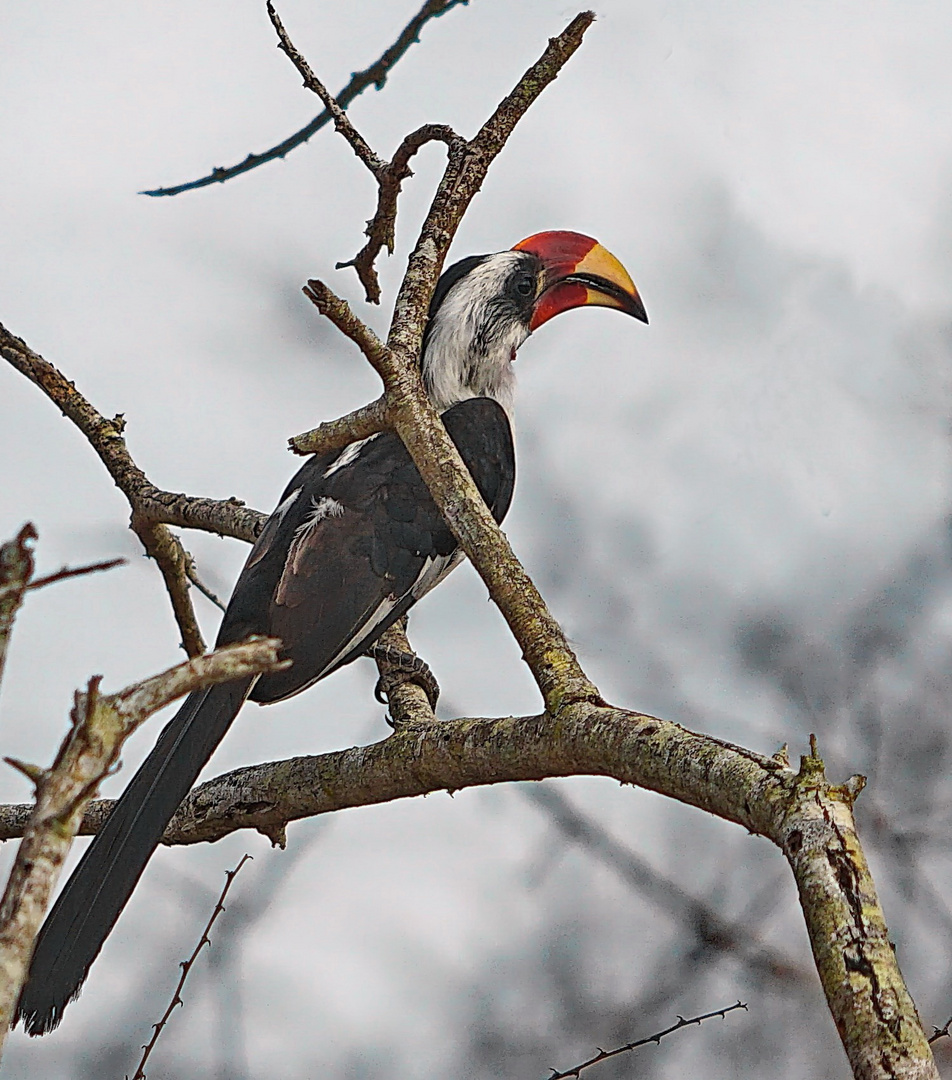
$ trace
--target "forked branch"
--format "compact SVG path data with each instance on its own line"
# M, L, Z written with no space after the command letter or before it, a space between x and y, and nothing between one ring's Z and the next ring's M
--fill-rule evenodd
M125 740L153 713L195 689L245 676L281 670L288 664L278 659L279 640L258 637L187 662L111 695L102 695L99 675L90 680L85 692L76 694L70 729L50 769L7 760L30 778L36 788L36 802L27 819L18 853L0 905L0 1048L7 1034L30 961L34 941L64 861L86 811L102 780L115 766Z
M383 88L392 69L414 44L420 41L420 33L427 22L444 14L460 4L466 4L469 0L426 0L414 17L408 22L395 41L375 62L365 69L354 73L347 85L336 96L336 102L344 109L368 87L373 86L379 91ZM295 148L303 144L332 120L331 113L325 109L304 127L268 150L257 154L251 153L241 162L232 166L214 168L211 173L195 180L170 187L148 190L140 193L151 197L173 196L213 184L225 182L271 161L282 159Z

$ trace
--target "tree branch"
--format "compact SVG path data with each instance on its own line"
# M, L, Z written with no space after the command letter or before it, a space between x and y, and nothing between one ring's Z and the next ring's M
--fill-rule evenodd
M686 1019L678 1015L676 1023L663 1030L608 1051L599 1049L593 1057L568 1070L560 1072L554 1069L546 1080L567 1080L571 1077L578 1079L582 1071L611 1058L630 1052L637 1048L650 1044L658 1044L664 1038L689 1026L698 1025L707 1020L715 1018L725 1018L728 1013L738 1010L747 1011L747 1005L739 1001L731 1006Z
M34 570L33 545L38 535L32 523L26 523L16 537L0 546L0 681L3 675L8 644L13 624Z
M279 48L287 55L302 77L305 86L320 98L329 114L333 118L336 130L343 135L358 157L375 177L379 176L386 167L386 163L378 157L363 137L358 132L340 105L313 72L306 60L292 43L271 0L267 0L267 12L279 39Z
M399 292L386 348L323 283L309 281L308 294L325 314L360 347L384 381L389 418L411 454L437 504L504 615L541 690L548 709L556 712L563 702L582 701L601 702L598 691L583 672L564 635L483 502L470 475L425 394L417 361L430 299L458 223L519 119L579 46L595 15L588 11L577 16L549 45L462 153L452 152Z
M168 1006L159 1021L153 1025L153 1034L148 1043L142 1048L143 1052L132 1080L146 1080L145 1067L152 1052L176 1007L184 1005L181 993L189 974L204 946L211 946L210 932L220 914L225 911L224 902L235 878L246 862L251 860L251 856L245 853L233 870L226 871L226 881L198 942L189 958L180 964L180 976Z
M816 755L803 758L798 773L779 761L644 714L579 701L562 707L561 714L403 724L384 742L315 757L302 757L238 769L199 786L182 802L162 841L173 846L215 840L246 827L281 841L286 824L306 817L432 793L498 783L574 775L599 775L659 792L741 826L774 842L784 853L795 877L821 980L856 1077L866 1080L938 1077L927 1042L890 945L874 885L858 843L851 807L859 783L829 785ZM21 835L28 806L0 807L0 840ZM79 832L96 832L112 807L109 800L90 805Z
M107 697L100 694L100 675L91 679L85 693L77 693L71 716L72 726L50 770L17 762L12 763L35 782L37 795L0 906L0 1048L5 1039L29 964L34 940L62 866L89 803L103 778L114 768L124 742L150 715L191 690L245 676L287 668L289 662L278 660L279 640L270 638L256 638L192 660Z
M182 638L182 644L189 656L200 656L205 647L189 593L189 579L187 570L192 558L167 525L197 528L253 542L267 517L247 507L238 499L219 501L163 491L151 483L129 453L124 437L125 421L121 414L108 421L56 368L0 324L0 354L43 391L79 429L99 456L116 485L127 498L132 511L130 525L162 572Z
M300 455L323 453L342 448L350 443L364 439L377 432L385 429L388 425L385 399L381 397L373 402L356 410L337 420L326 422L307 432L289 439L289 449L294 453ZM304 293L312 298L306 286Z
M101 572L126 564L126 560L120 557L89 564L78 567L72 567L64 566L58 571L40 578L32 580L27 587L28 591L39 589L58 582L80 576L85 576L92 573Z
M336 96L337 103L344 109L371 84L379 91L383 88L392 69L414 43L418 43L421 30L427 22L444 14L459 4L467 4L469 0L427 0L402 31L396 41L369 67L353 74L349 83ZM258 154L251 153L241 162L233 166L214 168L211 173L196 180L170 187L148 190L139 193L152 197L173 196L217 183L223 183L270 161L282 159L292 150L309 140L311 136L329 123L332 118L331 113L325 110L300 130L270 149Z
M379 280L373 264L384 246L392 256L395 246L395 224L398 198L403 180L413 175L408 162L426 143L440 140L446 144L452 158L466 152L467 142L446 125L427 124L407 136L392 158L377 174L379 188L377 208L365 231L368 241L353 259L335 264L337 270L353 266L365 291L366 301L379 305L380 297Z

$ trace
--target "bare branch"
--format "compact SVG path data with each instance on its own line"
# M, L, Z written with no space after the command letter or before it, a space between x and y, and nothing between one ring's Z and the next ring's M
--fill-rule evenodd
M236 770L198 787L183 802L162 839L171 845L215 840L244 827L280 838L288 822L350 807L487 784L570 775L602 775L653 790L743 826L748 831L768 838L783 851L795 876L820 978L857 1078L908 1077L937 1077L928 1044L898 967L872 878L860 848L851 809L855 785L829 785L815 753L803 758L798 773L777 760L644 714L582 702L564 705L559 714L403 724L385 741L317 757L304 757ZM0 808L0 838L15 837L22 806ZM81 831L94 831L112 806L106 801L91 808Z
M429 124L423 126L406 137L391 161L377 175L379 189L377 210L364 231L369 240L353 259L335 264L337 269L354 266L369 303L380 303L380 285L373 263L384 246L392 256L395 246L395 224L398 198L403 180L413 175L408 162L426 143L442 140L448 147L451 155L457 157L466 152L467 142L446 125Z
M142 542L149 556L155 561L163 576L175 618L182 636L181 646L189 657L196 657L207 651L191 598L187 570L191 558L181 542L166 525L141 519L134 509L131 526Z
M369 67L354 74L348 84L336 96L337 103L344 109L370 85L382 90L393 67L419 39L422 28L430 20L440 16L459 4L466 4L469 0L427 0L402 31L396 41ZM258 154L251 153L241 162L233 166L214 168L211 173L196 180L170 187L139 192L152 197L173 196L217 183L221 183L243 174L267 162L283 158L292 150L306 142L310 137L329 123L332 118L330 112L324 110L300 130L270 149Z
M738 1001L734 1005L687 1019L678 1016L676 1023L665 1029L612 1050L607 1051L599 1049L596 1055L571 1069L561 1072L553 1069L547 1080L566 1080L570 1077L578 1078L583 1070L616 1056L633 1051L635 1049L652 1043L657 1044L665 1037L689 1026L698 1025L705 1021L716 1017L725 1018L728 1013L741 1009L747 1012L747 1004Z
M153 1025L154 1031L149 1043L143 1046L143 1053L132 1080L146 1080L145 1066L162 1032L168 1023L175 1008L184 1004L181 993L187 978L202 948L206 945L211 946L210 932L219 915L225 911L224 903L233 881L246 862L253 858L248 854L244 854L234 869L226 871L226 881L210 917L195 948L189 958L180 964L181 973L169 1004L161 1019Z
M279 39L279 48L287 55L302 77L305 86L319 97L334 120L335 128L348 142L357 156L367 167L374 176L378 177L386 167L386 162L379 158L352 124L343 109L313 72L306 60L292 43L271 0L267 0L267 11Z
M329 319L339 330L359 347L373 368L386 381L393 364L388 347L353 312L346 300L338 296L322 281L310 278L302 291L325 317ZM385 402L382 409L386 410Z
M126 564L126 559L120 557L73 568L65 566L56 572L31 581L27 587L28 590L35 590L60 581L97 572L105 571Z
M198 574L194 559L190 553L186 552L186 560L185 572L190 583L200 591L206 598L223 612L225 611L227 606L201 579Z
M19 766L36 782L37 794L0 907L0 1047L5 1039L29 965L33 943L64 861L89 803L103 778L114 768L125 740L154 712L194 689L248 675L281 670L289 663L278 659L279 640L258 637L190 661L112 695L102 696L99 675L91 679L85 693L77 693L71 717L72 726L50 770Z
M938 1028L934 1027L933 1034L929 1037L928 1041L930 1045L942 1038L950 1036L950 1025L952 1025L952 1017L950 1017L942 1028Z
M289 448L294 454L303 455L328 452L340 449L352 442L359 441L388 427L385 398L381 397L373 402L356 410L337 420L326 422L307 432L289 439Z
M13 623L34 570L33 544L38 536L32 523L26 523L16 537L0 546L0 680L3 675L7 648Z
M130 525L162 572L182 638L182 646L191 657L201 655L205 647L189 593L188 566L192 560L178 539L166 526L173 524L203 529L253 542L267 517L250 509L237 499L218 501L161 491L152 484L131 457L123 436L125 422L121 414L108 421L55 367L0 325L0 354L43 391L83 433L128 501L132 511Z
M570 701L601 702L598 691L581 669L572 649L481 499L471 477L424 392L417 361L429 302L451 241L462 216L519 119L577 49L595 16L589 12L578 15L558 37L551 39L545 51L465 149L465 153L452 153L416 246L398 296L386 350L347 306L320 282L309 281L308 295L345 334L355 340L384 380L390 422L406 445L438 506L504 614L551 711Z
M255 539L268 516L245 506L239 499L216 500L165 491L152 484L131 457L124 438L125 421L122 414L107 420L56 367L30 348L25 342L0 325L0 355L45 393L63 413L82 433L99 456L113 480L142 518L173 526L198 529L251 542Z

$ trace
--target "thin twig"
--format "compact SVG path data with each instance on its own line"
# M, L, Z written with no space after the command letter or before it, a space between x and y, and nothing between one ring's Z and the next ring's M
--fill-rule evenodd
M0 680L3 674L7 648L13 624L34 569L33 545L38 535L33 524L28 522L20 530L16 537L0 546Z
M153 485L132 458L124 440L125 419L120 414L109 421L56 368L0 324L0 354L43 391L80 430L97 453L116 484L127 498L132 511L130 525L162 573L187 655L196 657L206 650L189 592L189 580L186 570L189 557L180 541L168 528L169 524L198 528L253 542L267 517L247 507L238 499L218 501L162 491Z
M121 414L110 419L101 414L57 368L0 323L0 355L45 393L68 419L78 428L99 456L113 480L139 514L145 519L177 527L194 528L251 542L257 537L267 517L235 498L218 500L165 491L155 486L131 457L124 437L125 419Z
M234 879L245 863L253 858L246 852L233 870L226 871L226 881L211 915L196 946L189 958L180 964L181 973L171 1000L160 1021L153 1025L153 1034L149 1042L143 1048L143 1053L132 1080L146 1080L145 1066L162 1032L166 1026L175 1008L184 1004L181 993L187 978L202 948L206 945L211 946L210 932L219 915L225 911L224 902Z
M302 77L305 86L319 97L334 120L335 129L342 134L360 160L364 163L374 176L379 177L387 163L376 154L350 121L344 110L313 72L306 60L292 43L271 0L267 0L267 12L279 39L279 48L287 55Z
M126 564L127 560L121 557L73 568L65 566L56 572L34 580L27 585L27 590L35 590L60 581L97 572L105 571Z
M383 88L393 67L419 39L422 28L429 20L439 17L460 4L467 4L469 0L426 0L415 16L409 21L393 44L369 67L353 74L348 84L335 97L341 108L345 108L370 85L379 90ZM148 190L139 193L153 197L173 196L217 183L223 183L270 161L284 158L290 151L303 144L332 120L330 112L324 110L304 127L270 149L257 154L251 153L241 162L229 167L216 167L207 176L171 187Z
M365 325L353 312L346 300L338 296L322 281L311 278L302 290L323 315L329 319L339 330L359 347L373 368L386 382L393 365L393 359L389 349L370 328Z
M222 611L226 611L226 605L199 577L193 556L188 552L186 552L186 559L185 572L188 579L205 597Z
M747 1011L747 1005L738 1000L734 1005L686 1019L679 1016L676 1023L661 1031L609 1051L599 1049L596 1055L584 1062L570 1069L561 1072L553 1068L547 1080L566 1080L570 1077L578 1078L581 1071L606 1060L651 1043L657 1044L665 1037L689 1026L698 1025L705 1021L716 1017L725 1018L728 1013L741 1009Z
M150 557L154 560L163 576L175 618L182 636L181 646L189 657L200 656L207 650L192 602L187 567L190 557L181 542L166 525L142 518L134 509L131 524Z

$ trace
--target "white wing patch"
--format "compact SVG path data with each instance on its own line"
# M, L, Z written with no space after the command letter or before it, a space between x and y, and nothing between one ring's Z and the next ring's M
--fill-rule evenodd
M300 487L294 490L275 510L269 518L253 547L246 564L246 569L256 565L264 556L269 549L280 524L302 491Z
M297 488L277 507L272 516L277 518L277 521L280 522L301 493L302 487Z
M312 496L311 501L312 509L295 531L295 539L307 533L319 522L329 517L341 517L346 509L340 502L330 497L325 496L318 499Z
M419 576L410 591L416 601L418 600L447 576L464 558L464 552L457 550L450 555L430 557L426 560Z
M445 556L428 557L414 583L406 593L399 597L393 596L386 597L343 647L338 652L317 677L318 680L326 674L362 641L372 636L376 629L408 594L417 600L439 583L465 556L458 550L452 554Z
M336 664L359 644L364 639L371 635L376 627L390 614L402 598L392 597L385 597L377 608L333 658L316 677L314 681L318 680L334 668Z
M327 468L323 474L323 479L327 478L340 469L352 463L356 458L362 448L378 436L380 433L378 432L363 440L351 443L346 446L341 453Z
M345 511L345 507L335 499L328 497L315 498L311 496L311 508L304 520L296 529L289 548L282 580L289 569L293 574L298 572L298 559L316 526L322 521L329 518L341 517Z

